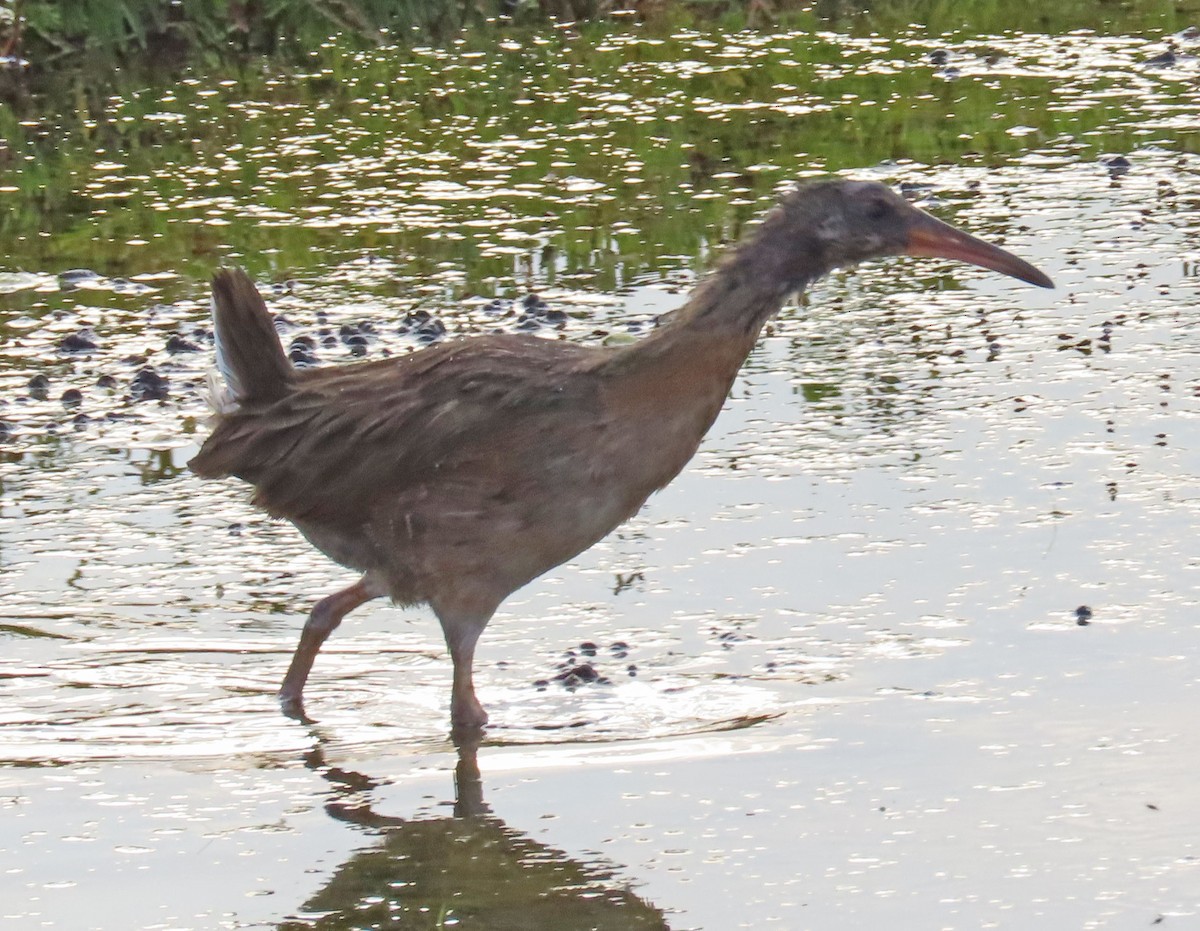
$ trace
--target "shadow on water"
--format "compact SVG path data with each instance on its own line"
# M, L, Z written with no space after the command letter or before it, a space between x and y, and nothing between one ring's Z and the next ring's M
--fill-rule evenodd
M406 819L377 812L371 794L381 784L361 773L329 765L321 745L305 755L305 765L333 786L333 798L325 805L329 816L379 839L377 844L356 852L330 875L327 884L277 927L282 931L360 927L450 927L566 931L669 928L664 913L620 882L614 871L596 863L586 863L509 827L486 803L478 758L480 738L456 738L458 758L454 778L455 799L450 816Z

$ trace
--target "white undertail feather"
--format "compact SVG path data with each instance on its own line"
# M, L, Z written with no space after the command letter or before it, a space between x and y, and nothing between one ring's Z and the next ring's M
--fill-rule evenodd
M213 317L213 327L215 351L215 368L208 371L206 379L207 388L206 399L211 410L217 414L226 414L237 410L241 387L231 366L220 336L220 329L216 324L216 300L215 295L210 300L210 306Z

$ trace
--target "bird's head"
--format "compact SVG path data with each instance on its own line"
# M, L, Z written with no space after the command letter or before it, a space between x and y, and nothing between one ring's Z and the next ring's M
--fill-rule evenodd
M804 186L785 196L764 222L753 248L793 290L832 269L887 255L910 255L948 258L975 264L1042 287L1054 287L1050 279L1031 265L1004 250L962 232L915 207L882 183L857 181L828 181Z

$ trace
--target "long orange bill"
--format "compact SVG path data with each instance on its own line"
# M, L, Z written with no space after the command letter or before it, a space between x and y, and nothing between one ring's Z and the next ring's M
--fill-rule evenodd
M1055 287L1050 278L1025 261L1006 251L963 232L921 211L914 220L910 228L906 253L910 255L945 258L967 262L1008 275L1037 286L1048 288Z

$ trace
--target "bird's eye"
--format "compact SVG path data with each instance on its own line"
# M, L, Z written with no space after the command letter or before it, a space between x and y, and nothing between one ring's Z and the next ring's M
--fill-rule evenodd
M869 220L874 221L882 220L890 214L891 208L887 202L881 199L873 199L866 205L866 215Z

